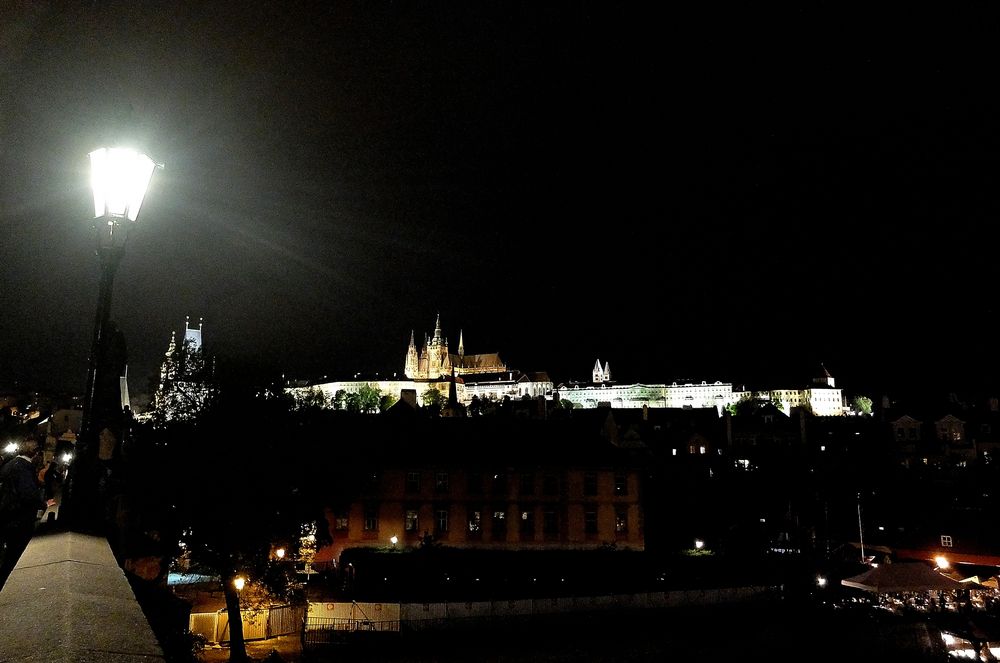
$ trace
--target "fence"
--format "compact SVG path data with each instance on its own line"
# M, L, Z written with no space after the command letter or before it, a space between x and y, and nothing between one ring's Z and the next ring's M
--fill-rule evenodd
M268 639L282 635L301 633L305 617L305 607L297 607L283 605L255 610L241 610L244 640ZM189 631L194 634L201 635L209 642L223 643L230 641L228 612L224 609L217 612L207 613L192 613L189 618Z
M382 639L388 634L400 634L400 604L392 603L318 602L310 603L306 621L303 642L306 647L312 646L343 643L352 640L363 639L374 635Z

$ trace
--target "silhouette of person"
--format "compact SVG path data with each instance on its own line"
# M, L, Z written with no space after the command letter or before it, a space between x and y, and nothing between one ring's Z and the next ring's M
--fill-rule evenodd
M4 583L31 539L39 512L51 504L44 499L35 466L35 459L40 453L38 440L28 439L21 442L19 455L6 463L0 470L0 546L3 550L0 554L0 588Z

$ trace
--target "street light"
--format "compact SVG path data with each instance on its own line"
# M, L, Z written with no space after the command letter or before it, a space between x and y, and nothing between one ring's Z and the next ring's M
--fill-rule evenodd
M68 481L66 506L70 521L76 528L91 529L101 527L102 505L99 483L98 462L111 460L111 449L100 450L99 433L121 415L121 400L107 397L104 385L118 385L118 375L107 376L110 344L109 323L114 276L124 253L129 229L136 221L153 171L158 165L147 156L128 148L101 148L90 153L92 186L94 199L94 229L101 274L92 345L89 361L81 429L77 445L77 462L73 464Z

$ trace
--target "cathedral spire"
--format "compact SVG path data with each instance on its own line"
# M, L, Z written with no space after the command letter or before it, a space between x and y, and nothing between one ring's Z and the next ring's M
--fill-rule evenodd
M419 358L415 343L415 339L414 330L411 329L411 333L409 341L409 345L405 356L404 365L404 375L412 379L418 375L419 367Z
M434 335L433 339L436 345L441 343L442 338L442 334L440 318L440 313L438 312L436 320Z
M463 356L464 354L463 332L460 328L460 333L458 347L458 355Z

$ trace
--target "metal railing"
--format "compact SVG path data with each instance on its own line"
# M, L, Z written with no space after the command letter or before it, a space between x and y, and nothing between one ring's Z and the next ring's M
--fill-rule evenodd
M344 643L356 639L363 638L368 634L400 634L400 620L389 620L375 621L370 619L309 617L306 621L303 636L303 643L305 647Z

